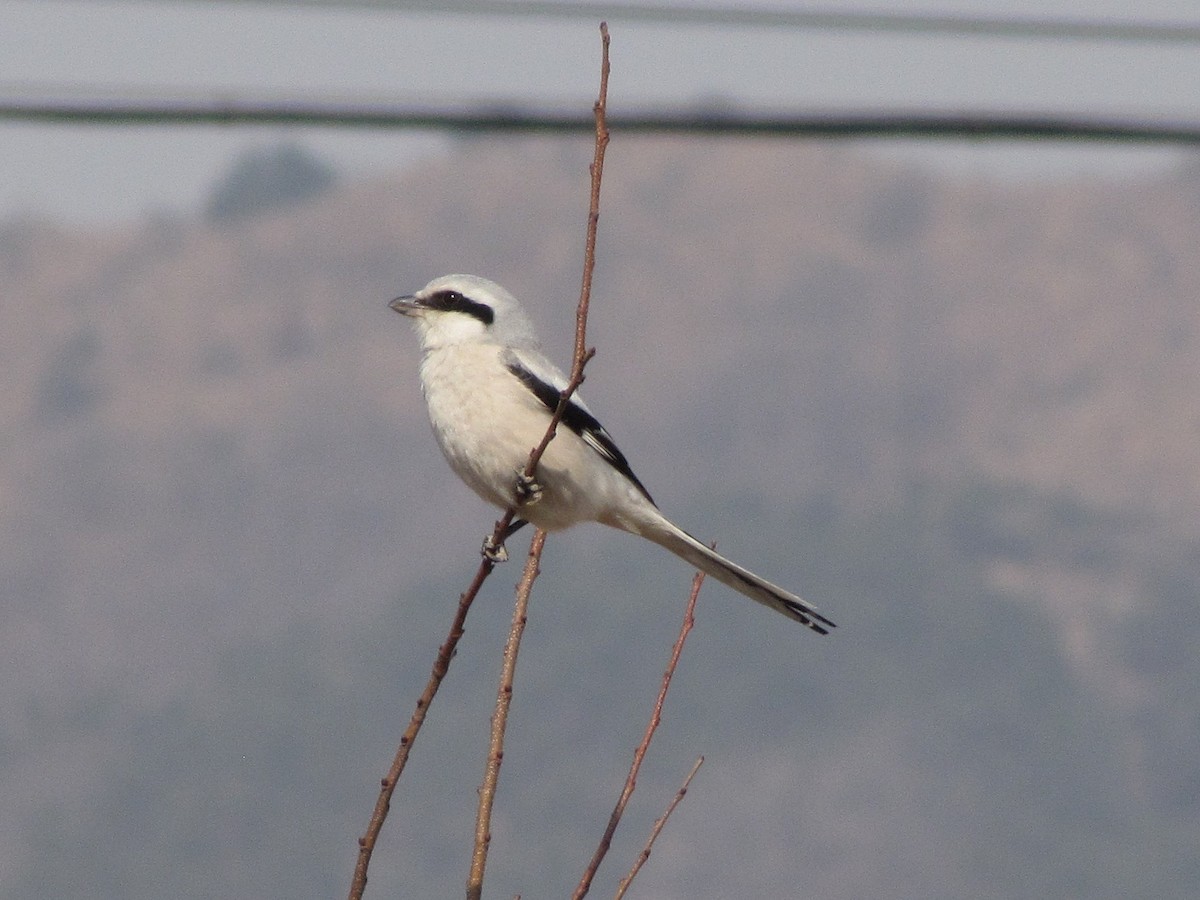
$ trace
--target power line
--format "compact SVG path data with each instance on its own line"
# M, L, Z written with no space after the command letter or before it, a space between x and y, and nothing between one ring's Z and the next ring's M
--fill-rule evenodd
M276 100L59 98L0 98L0 120L99 126L276 125L449 131L464 133L593 133L594 121L590 114L500 106L454 109L390 105ZM1027 114L959 112L766 113L746 110L693 108L667 112L651 111L609 115L609 126L614 132L797 137L860 137L1042 140L1200 145L1200 123L1143 119L1091 117L1046 113Z
M555 2L551 0L236 0L238 4L318 9L344 8L434 14L510 17L562 17L677 25L885 32L924 35L945 35L1002 38L1076 40L1099 42L1200 43L1200 24L1121 19L919 13L891 13L821 9L794 10L739 6L688 6L666 3ZM175 0L213 5L235 0Z

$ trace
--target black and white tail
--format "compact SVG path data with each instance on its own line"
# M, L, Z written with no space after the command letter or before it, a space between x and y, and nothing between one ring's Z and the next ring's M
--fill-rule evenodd
M657 526L640 530L643 536L665 548L700 570L738 592L773 609L821 634L828 634L828 629L835 627L834 623L816 611L814 607L799 597L765 580L725 558L662 517Z

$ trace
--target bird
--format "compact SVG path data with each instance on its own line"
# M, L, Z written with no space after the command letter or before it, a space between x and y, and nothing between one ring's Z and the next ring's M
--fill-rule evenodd
M548 533L586 522L596 522L648 539L741 594L771 608L823 635L835 625L810 603L739 566L674 524L662 513L614 441L576 391L568 400L559 430L542 455L532 480L523 476L532 449L541 441L569 380L542 352L532 321L518 300L500 285L479 276L454 274L435 278L414 294L397 297L388 306L413 321L421 347L420 382L436 441L453 471L483 500L499 508L517 510L504 539L529 522ZM502 544L492 547L488 538L482 552L494 561L507 557Z

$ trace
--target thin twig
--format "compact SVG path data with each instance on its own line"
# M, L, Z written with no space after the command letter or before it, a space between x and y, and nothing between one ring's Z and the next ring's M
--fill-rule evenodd
M461 597L447 639L439 648L430 677L401 740L388 774L381 781L381 790L365 833L358 841L359 851L348 900L361 900L365 891L370 861L399 779L406 765L411 748L423 724L429 707L438 690L464 631L465 618L480 588L496 564L484 557L468 590ZM555 433L570 397L583 380L583 367L596 351L586 349L586 320L590 297L604 150L609 139L605 115L609 65L608 58L609 38L606 24L601 23L602 61L600 94L594 109L596 117L596 153L591 169L591 189L585 250L583 283L576 319L575 348L570 382L564 391L542 441L531 453L525 471L527 476L534 477L538 462ZM517 511L509 508L495 524L490 544L499 547Z
M611 815L599 845L587 867L573 895L573 900L580 900L587 894L593 879L600 864L610 847L613 836L636 785L636 781L642 762L661 720L662 708L687 637L694 624L694 612L699 592L705 576L703 572L697 572L694 577L683 621L672 651L653 710L651 718L641 742L636 749L624 786Z
M490 822L503 754L505 730L513 692L516 665L527 616L528 603L533 584L539 573L539 564L547 533L538 528L531 543L522 577L516 588L516 599L510 633L504 649L498 694L492 724L487 765L479 794L480 799L476 825L475 843L467 886L467 900L477 900L481 896L483 878L490 841Z
M670 816L685 796L692 780L704 761L704 757L700 755L662 816L655 821L645 846L634 863L629 873L619 884L613 900L621 900L624 896L636 875L650 856L653 844L662 830Z
M467 882L467 900L478 900L482 893L482 884L491 837L490 822L503 754L503 744L513 689L513 678L531 590L539 572L546 535L540 528L533 538L522 579L517 588L512 629L506 646L496 707L493 715L488 759L481 788L471 867ZM606 120L607 87L609 71L609 36L606 24L601 22L602 53L600 89L594 109L596 128L594 158L590 168L591 184L581 292L576 314L576 328L571 375L541 441L532 451L525 470L526 477L535 479L538 462L553 438L571 397L584 379L584 367L596 351L586 348L586 328L595 258L595 250L604 155L609 137Z
M589 207L585 241L585 250L580 297L576 313L576 326L572 367L567 385L561 393L559 402L543 440L535 449L525 470L526 477L533 477L537 462L556 433L557 427L565 412L570 398L584 380L584 366L595 355L595 348L586 348L586 323L589 309L599 215L599 204L605 152L609 141L609 131L607 125L607 91L610 68L609 55L610 39L606 22L601 22L602 51L600 86L597 100L593 108L595 123L595 141L594 158L589 170L591 180Z

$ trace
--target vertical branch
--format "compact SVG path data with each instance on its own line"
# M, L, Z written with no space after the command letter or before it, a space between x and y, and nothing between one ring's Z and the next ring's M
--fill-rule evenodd
M546 536L539 528L533 539L522 578L517 588L513 623L505 650L496 707L493 715L488 759L481 788L471 866L467 882L467 900L478 900L482 893L482 884L491 837L490 822L503 754L503 744L513 689L513 681L519 648L526 621L529 595L540 570L540 560ZM584 367L596 351L586 348L586 326L595 260L595 249L604 156L609 136L606 120L606 105L609 68L609 36L606 24L601 22L602 52L600 91L594 109L596 121L596 136L593 162L590 167L591 184L581 292L576 314L576 328L571 375L541 441L532 451L524 471L527 477L534 478L538 462L555 435L570 398L582 382ZM508 510L509 520L515 512Z
M586 347L586 326L589 309L599 215L600 194L605 154L609 139L606 115L607 107L607 91L610 68L609 56L610 38L606 23L602 22L600 28L602 43L601 77L598 98L593 108L595 119L595 135L594 158L589 168L591 182L581 289L576 315L576 325L572 366L568 383L561 393L559 402L543 440L535 449L525 470L526 477L534 477L537 462L554 436L570 398L584 380L583 368L596 352Z
M538 528L533 538L522 577L516 588L516 599L510 633L504 649L496 706L493 714L488 759L479 795L480 799L476 823L475 842L467 885L467 900L478 900L482 892L482 883L491 836L490 822L503 754L504 739L508 714L511 703L517 658L527 619L528 603L533 584L539 573L540 559L547 534Z
M390 808L390 802L431 703L444 678L464 631L465 618L480 588L495 565L485 558L481 563L472 584L462 595L447 638L439 648L430 677L401 740L388 774L381 781L381 790L365 833L358 841L359 851L348 900L362 900L366 888L369 865L378 837ZM596 119L596 145L594 159L590 168L591 186L581 294L576 316L576 330L571 378L562 395L541 443L532 451L525 470L527 476L533 477L538 462L555 433L570 397L583 381L583 367L596 351L586 349L586 325L594 260L604 153L608 140L606 117L607 86L609 71L609 36L606 24L601 22L602 50L601 80L599 96L594 108ZM509 509L495 525L491 540L492 546L500 546L509 525L515 517L515 510Z
M573 900L580 900L588 893L592 881L600 864L610 848L613 836L635 787L642 762L661 720L662 708L687 637L694 624L694 612L699 592L705 576L703 572L697 572L694 578L682 625L671 654L653 710L651 718L641 742L636 749L626 780L599 845L587 867L573 895Z
M586 350L586 324L595 260L595 250L598 227L601 184L605 154L609 139L606 116L607 108L607 90L610 71L610 39L606 23L602 22L600 28L602 48L600 83L598 97L593 109L595 120L595 141L594 158L589 170L591 178L589 208L585 242L585 251L580 300L576 316L576 338L572 376L582 375L582 368L590 354Z
M464 631L465 619L480 588L494 567L494 563L485 558L480 564L474 579L466 592L462 594L447 638L439 648L430 677L401 740L388 773L381 781L381 789L365 833L358 841L359 851L348 900L362 900L366 886L370 861L397 785L406 765L411 748L423 725L428 709L444 678ZM586 326L594 261L604 154L608 141L606 118L607 87L609 72L609 36L606 24L601 22L602 54L600 93L594 108L596 119L596 143L594 159L590 168L591 186L581 294L576 316L576 331L571 376L541 442L531 453L525 471L527 476L534 477L538 462L555 433L570 397L583 381L583 368L596 351L586 348ZM483 821L482 852L479 827L472 867L472 881L476 867L474 857L480 857L479 876L480 884L487 849L488 823ZM490 542L499 547L516 511L510 508L495 525ZM534 539L528 568L535 572L529 581L530 588L536 573L545 536L539 532ZM492 752L489 757L493 796L501 755ZM507 714L507 704L499 717L501 746ZM491 799L488 799L487 818L490 822ZM493 746L495 750L496 734L493 730ZM511 695L511 676L507 689Z

